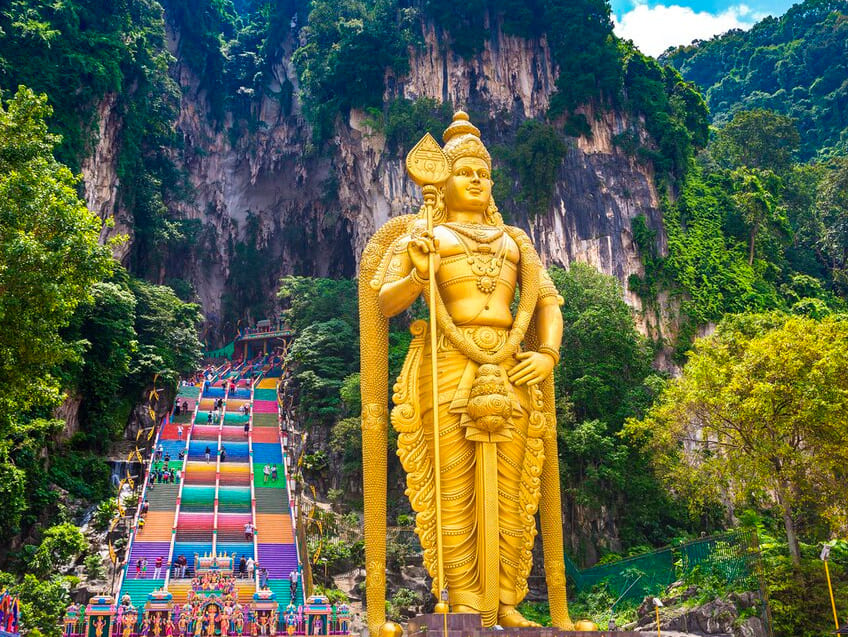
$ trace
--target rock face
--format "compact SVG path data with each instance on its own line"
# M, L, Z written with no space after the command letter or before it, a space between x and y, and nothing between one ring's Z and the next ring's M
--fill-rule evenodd
M311 148L310 135L297 98L299 81L290 59L299 35L294 26L280 49L273 92L287 82L295 87L291 106L267 97L256 102L253 115L259 123L249 128L242 119L211 124L198 78L181 61L180 33L169 32L169 47L177 60L172 72L183 91L177 128L184 142L175 162L185 170L194 191L187 200L168 203L181 217L198 221L201 228L188 250L167 256L159 279L181 278L190 281L198 293L213 341L230 336L235 307L252 303L271 310L278 278L287 274L355 276L359 255L368 237L391 216L416 210L420 199L417 187L406 177L402 156L389 152L383 135L371 129L364 114L353 110L346 122L339 119L329 151ZM559 171L551 207L532 215L512 214L512 220L530 233L547 264L585 261L625 282L630 274L641 271L630 229L632 218L644 213L650 226L661 232L661 219L651 170L615 149L611 140L629 124L622 116L612 112L584 112L593 130L590 137L572 138ZM447 50L434 26L422 22L423 46L410 50L410 70L404 77L387 73L385 99L431 97L468 109L484 132L484 141L491 145L509 139L523 119L544 115L558 76L545 39L527 40L503 34L494 24L483 51L468 61ZM116 231L127 232L127 223L116 210L115 139L118 129L108 98L101 107L101 131L95 153L83 167L88 204L104 216L117 216ZM250 268L254 298L245 300L240 282ZM627 301L639 310L639 300L627 292Z
M104 220L112 217L114 225L104 225L99 239L104 243L118 235L131 236L132 221L121 211L117 210L117 200L119 181L117 173L117 164L119 148L118 140L122 126L121 118L116 111L117 96L113 93L106 95L97 108L98 129L96 135L96 142L92 154L83 160L81 167L85 199L89 208ZM115 246L114 255L119 260L125 259L129 251L129 242L124 242Z
M760 617L750 616L740 620L740 615L754 613L761 604L757 594L752 592L731 593L725 598L716 598L698 606L667 606L685 601L698 593L696 587L691 587L681 594L670 599L662 599L667 608L662 608L660 614L661 631L664 634L724 635L736 637L767 637L768 633ZM656 634L656 617L651 598L646 598L637 611L638 619L633 630L650 631Z

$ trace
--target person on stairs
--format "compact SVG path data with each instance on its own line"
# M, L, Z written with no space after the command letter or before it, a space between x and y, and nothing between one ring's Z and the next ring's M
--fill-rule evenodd
M298 586L298 572L295 568L289 573L290 585L290 600L295 600Z

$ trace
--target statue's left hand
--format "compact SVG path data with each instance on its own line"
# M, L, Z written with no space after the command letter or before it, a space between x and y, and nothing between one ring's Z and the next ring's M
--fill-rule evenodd
M516 357L520 362L511 369L508 373L509 381L516 385L531 384L537 384L541 382L550 375L555 365L553 357L547 354L532 351L518 353Z

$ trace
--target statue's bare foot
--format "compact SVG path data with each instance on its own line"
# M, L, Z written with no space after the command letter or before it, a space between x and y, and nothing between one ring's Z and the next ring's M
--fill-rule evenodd
M498 617L498 624L504 628L519 627L539 627L540 624L528 620L516 610L514 606L506 605L502 605L499 610Z

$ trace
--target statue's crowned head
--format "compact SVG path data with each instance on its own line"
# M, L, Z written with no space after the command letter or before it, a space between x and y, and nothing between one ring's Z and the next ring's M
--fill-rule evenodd
M468 114L460 109L454 114L452 122L443 133L443 151L449 162L453 171L455 164L462 159L473 158L483 161L491 174L492 163L491 156L480 138L480 130L470 122ZM484 215L484 222L491 225L502 226L503 220L496 206L493 198L490 196ZM434 216L434 223L438 224L447 220L450 211L441 206Z
M484 160L491 171L492 164L490 155L480 138L480 130L470 122L468 114L460 110L455 113L452 122L444 132L443 137L444 145L443 150L452 165L461 157L475 157Z

